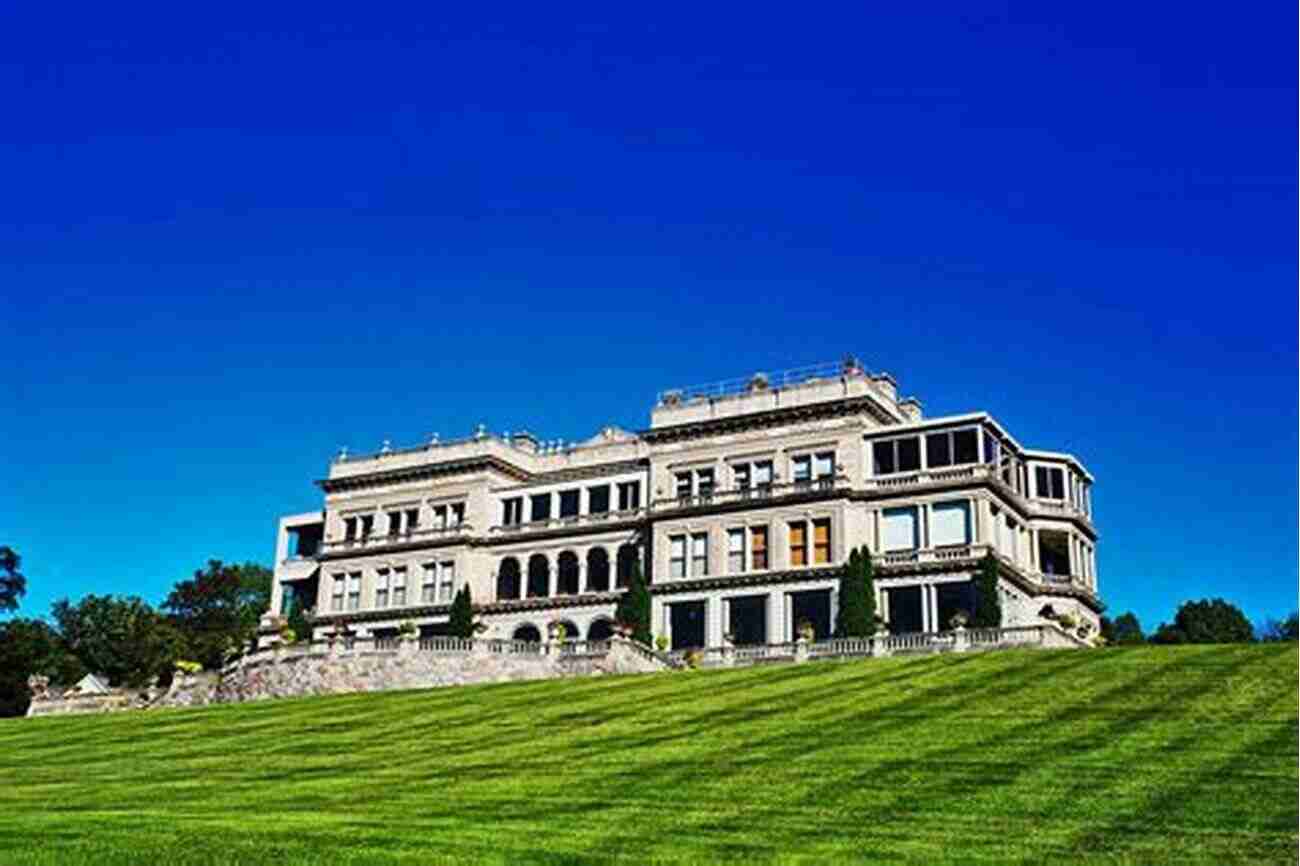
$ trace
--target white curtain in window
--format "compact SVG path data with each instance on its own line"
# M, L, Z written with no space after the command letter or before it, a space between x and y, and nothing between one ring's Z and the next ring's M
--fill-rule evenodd
M816 455L814 465L814 477L821 478L833 475L834 461L834 453L824 453Z
M883 549L887 551L914 549L917 545L917 516L915 507L886 509L882 515L882 535Z
M965 501L957 502L939 503L932 506L931 542L933 546L969 544L969 503Z

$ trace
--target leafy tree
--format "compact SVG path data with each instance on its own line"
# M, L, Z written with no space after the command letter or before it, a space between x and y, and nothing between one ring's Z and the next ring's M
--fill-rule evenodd
M1268 619L1258 628L1258 639L1265 642L1283 642L1300 640L1300 614L1293 612L1284 620Z
M185 637L172 622L139 598L88 595L74 605L66 599L55 602L51 609L59 634L66 646L90 672L106 676L111 684L134 687L146 685L156 676L169 677L175 661L183 656L186 648Z
M36 619L14 619L0 624L0 717L25 715L30 701L30 694L27 683L28 677L34 674L49 676L52 685L67 686L77 682L87 671L75 655L71 653L60 634L47 623Z
M0 546L0 612L9 612L17 609L20 599L26 592L26 579L20 572L21 558L13 549L7 546Z
M230 649L250 646L255 638L258 620L269 606L273 574L266 567L252 563L241 565L227 565L218 560L210 560L206 569L195 572L192 579L178 582L161 606L185 636L188 656L210 669L221 668Z
M1220 598L1184 602L1176 612L1173 623L1163 623L1151 637L1151 642L1159 644L1177 644L1234 643L1253 642L1254 630L1242 611L1236 606Z
M996 558L990 553L985 556L981 563L979 572L975 579L975 610L970 622L971 627L984 628L999 628L1002 624L1001 598L998 590L999 570Z
M874 580L874 569L869 549L865 546L852 550L839 582L839 603L834 632L835 637L868 637L875 633L876 627L875 619L876 615Z
M475 631L475 625L471 597L468 583L459 589L454 597L449 616L449 630L453 636L461 638L473 638Z
M1146 640L1139 620L1133 612L1127 612L1117 617L1113 622L1113 633L1107 639L1109 643L1118 644L1140 644Z
M631 626L633 633L633 639L647 646L652 646L652 636L650 628L651 612L651 603L639 562L634 562L626 590L620 598L616 608L615 617L619 623Z

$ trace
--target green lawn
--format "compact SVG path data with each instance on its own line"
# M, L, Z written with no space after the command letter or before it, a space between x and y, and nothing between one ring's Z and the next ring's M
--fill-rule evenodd
M0 721L0 862L28 864L99 862L122 864L533 862L939 862L1274 863L1297 862L1297 648L1293 645L1006 652L548 682L270 702L203 709Z

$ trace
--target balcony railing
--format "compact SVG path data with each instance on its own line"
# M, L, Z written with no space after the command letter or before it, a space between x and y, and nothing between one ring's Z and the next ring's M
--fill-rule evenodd
M684 494L657 499L652 505L655 512L701 507L738 502L759 502L785 496L819 492L832 492L838 489L847 489L849 480L846 474L774 484L764 484L724 489L714 488L706 491L688 495Z
M978 481L990 481L1005 494L1026 509L1041 515L1079 518L1091 525L1091 516L1084 510L1066 501L1048 500L1026 496L1004 480L995 467L984 464L971 464L963 466L936 468L869 478L865 478L864 485L867 490L884 491L908 491L931 486L943 486L959 483Z
M543 519L513 524L502 524L491 527L490 532L502 534L535 532L544 530L613 523L642 518L648 510L643 507L637 508Z
M471 533L473 528L467 522L441 527L432 527L391 534L374 534L362 537L327 540L322 543L322 551L329 552L379 548Z

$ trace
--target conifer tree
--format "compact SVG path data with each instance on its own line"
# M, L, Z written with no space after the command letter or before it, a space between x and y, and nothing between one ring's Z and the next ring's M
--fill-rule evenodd
M614 615L618 622L632 627L633 639L647 646L652 646L652 637L650 628L651 610L651 600L643 578L639 562L634 562L632 568L627 589L620 598Z
M449 630L453 636L461 638L473 638L475 630L475 625L473 617L473 609L468 584L458 590L454 598L449 615Z
M971 626L981 628L999 628L1002 624L1002 614L1000 597L998 589L999 570L997 560L990 552L984 557L975 581L976 608L970 621Z
M865 546L852 550L839 582L838 609L834 633L836 637L868 637L874 634L876 626L875 592L874 587L874 569L869 549Z

